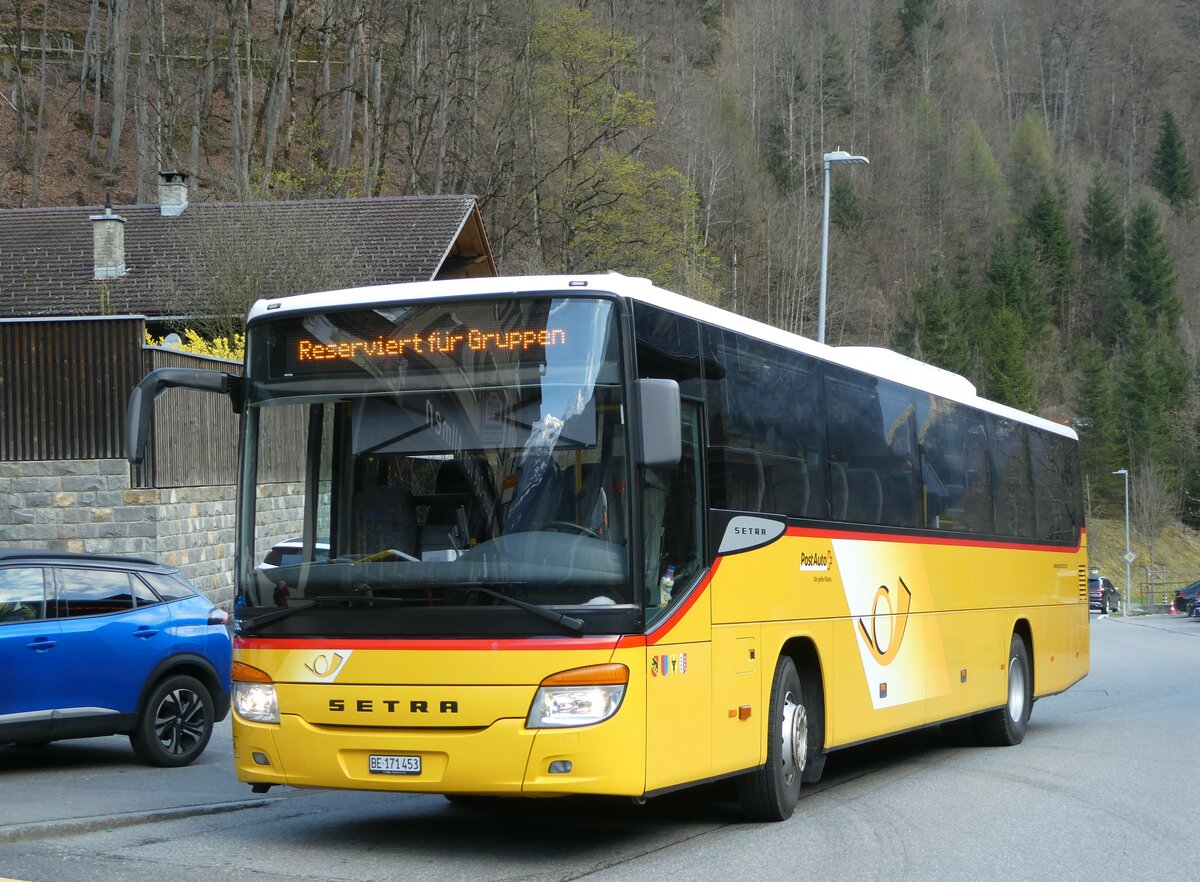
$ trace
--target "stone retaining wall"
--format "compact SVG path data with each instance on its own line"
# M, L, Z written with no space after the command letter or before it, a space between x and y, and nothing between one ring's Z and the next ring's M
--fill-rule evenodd
M235 514L235 489L233 485L155 489L130 488L130 469L126 460L101 460L0 462L0 547L28 547L75 552L136 555L179 568L184 576L215 603L228 608L232 605ZM280 484L264 488L279 534L275 541L299 534L301 485Z

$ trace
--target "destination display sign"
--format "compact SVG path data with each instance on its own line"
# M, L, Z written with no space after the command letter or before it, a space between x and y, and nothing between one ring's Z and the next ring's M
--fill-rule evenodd
M544 362L556 354L570 360L572 343L590 345L586 337L576 342L578 328L572 328L569 321L555 321L549 312L549 302L526 301L507 315L498 315L492 304L423 304L418 306L375 310L354 310L289 317L266 327L267 346L260 350L268 361L267 375L273 378L350 374L384 375L405 372L442 372L455 365L472 371L494 366Z

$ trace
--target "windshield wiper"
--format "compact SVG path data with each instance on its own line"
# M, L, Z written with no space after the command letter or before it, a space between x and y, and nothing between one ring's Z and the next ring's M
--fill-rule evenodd
M310 598L305 604L273 610L247 619L235 619L235 633L242 634L257 630L264 626L281 620L295 613L321 606L358 605L369 605L377 603L409 604L407 599L376 595L329 595ZM575 617L556 612L546 607L520 600L496 591L473 584L455 584L467 591L485 594L527 611L546 620L560 625L576 634L581 634L585 622Z
M556 612L546 607L526 602L493 590L475 585L463 586L466 591L485 594L530 612L542 618L560 625L577 634L581 634L584 624L583 620Z
M378 603L407 603L404 599L398 598L375 596L329 595L313 597L303 604L281 608L246 619L235 619L235 633L239 634L256 630L261 627L288 617L293 614L320 606L332 607L330 606Z

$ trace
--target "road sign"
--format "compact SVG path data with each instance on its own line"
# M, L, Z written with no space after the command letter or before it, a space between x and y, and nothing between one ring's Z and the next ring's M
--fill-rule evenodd
M1131 551L1127 551L1123 557L1126 562L1130 564L1136 561L1137 557L1136 553Z

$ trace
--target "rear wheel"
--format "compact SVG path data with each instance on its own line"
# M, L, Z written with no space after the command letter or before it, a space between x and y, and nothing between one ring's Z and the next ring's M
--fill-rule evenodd
M798 801L802 782L818 780L823 762L823 711L819 688L809 676L804 684L791 657L782 655L775 669L768 720L768 741L766 762L764 766L744 776L739 783L739 797L743 810L752 820L781 821L791 816Z
M976 728L981 744L997 746L1011 746L1021 743L1025 735L1032 707L1032 672L1027 648L1023 639L1016 632L1011 636L1008 665L1008 685L1007 698L1004 706L976 717Z
M198 680L185 674L177 674L167 678L155 686L144 707L135 731L129 736L134 750L142 761L150 765L164 767L177 767L191 763L203 752L211 736L215 719L214 705L209 690Z

